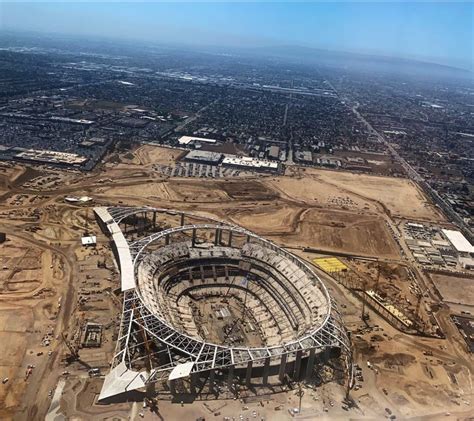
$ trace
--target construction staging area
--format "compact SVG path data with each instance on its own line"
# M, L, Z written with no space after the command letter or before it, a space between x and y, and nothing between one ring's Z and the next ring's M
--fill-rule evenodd
M469 345L473 310L470 283L473 274L459 265L448 269L419 264L406 240L406 223L455 229L412 182L405 179L288 166L284 175L259 174L205 179L163 175L155 165L175 166L183 151L144 145L124 154L116 154L91 173L0 164L0 231L6 238L0 245L0 355L0 418L10 420L62 419L116 420L233 419L383 419L394 415L399 419L466 419L472 414L472 356ZM412 321L407 328L389 312ZM96 243L83 245L80 239L96 237ZM69 201L70 197L88 197L88 202Z

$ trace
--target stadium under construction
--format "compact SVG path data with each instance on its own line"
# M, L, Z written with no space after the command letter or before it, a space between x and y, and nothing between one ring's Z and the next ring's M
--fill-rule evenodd
M199 215L157 208L99 207L94 209L97 221L104 233L109 237L119 269L124 300L119 333L110 371L106 376L99 399L105 400L127 392L165 389L173 395L206 390L217 395L224 392L235 393L237 388L255 388L312 378L320 366L338 359L347 370L351 365L350 342L333 299L310 265L297 256L244 228Z

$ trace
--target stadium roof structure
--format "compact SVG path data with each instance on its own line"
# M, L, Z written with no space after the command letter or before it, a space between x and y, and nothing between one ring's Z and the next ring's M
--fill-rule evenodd
M147 207L134 208L124 207L98 207L93 209L102 231L112 237L114 251L120 271L121 290L125 293L120 328L110 373L106 377L99 399L104 399L163 380L171 381L194 374L237 367L267 364L267 360L281 359L284 364L291 359L301 359L302 355L320 353L336 348L349 355L351 351L348 336L336 307L326 288L311 267L304 260L246 229L214 219L206 217L204 223L186 224L186 218L205 218L201 216L172 210ZM169 317L164 315L153 278L156 271L175 262L201 258L205 250L196 232L204 232L206 238L214 244L203 258L207 261L245 250L249 259L253 253L256 264L265 265L266 269L284 278L284 284L272 286L270 277L268 286L275 293L277 286L281 290L275 297L289 321L293 323L292 338L283 342L257 347L227 345L212 343L196 334L191 334L176 326ZM148 342L156 343L156 348L170 357L169 363L136 370L146 357L138 356L137 349L148 348ZM151 233L144 228L141 236L135 234L148 214L154 220L168 221L171 216L181 221L176 226L164 227ZM245 243L241 250L232 245L232 238L241 238ZM135 221L134 235L126 237L127 225ZM191 244L180 242L172 244L174 238L187 238ZM304 296L305 290L297 285L306 286L312 291ZM291 311L301 312L299 320ZM248 288L248 285L233 285L237 288ZM226 247L220 246L223 241L228 243Z

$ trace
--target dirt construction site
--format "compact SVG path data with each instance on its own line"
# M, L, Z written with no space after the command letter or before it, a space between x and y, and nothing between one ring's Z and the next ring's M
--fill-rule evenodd
M370 419L471 419L474 409L472 382L473 357L451 316L474 312L471 288L473 276L429 272L412 260L398 226L404 221L451 225L412 180L291 166L281 175L258 174L219 179L170 177L155 169L156 164L173 166L183 151L143 144L125 155L115 154L89 173L0 163L0 232L7 236L0 248L0 420L112 419L117 420L205 420ZM97 399L114 352L122 308L118 269L107 237L100 232L93 215L93 207L120 205L176 209L219 219L244 227L288 250L310 263L338 304L353 346L354 380L347 405L344 385L322 372L317 383L291 383L273 393L253 393L240 398L210 399L176 402L159 396L155 409L134 396L113 403L101 404ZM326 257L339 259L334 271L316 263ZM84 246L80 237L96 236L96 244ZM92 198L84 202L65 201L70 196Z

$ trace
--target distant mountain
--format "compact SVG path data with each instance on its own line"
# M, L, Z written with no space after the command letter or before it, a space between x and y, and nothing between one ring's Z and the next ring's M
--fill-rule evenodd
M465 69L448 65L420 60L379 55L327 50L318 48L290 45L258 47L233 47L194 45L178 43L160 43L159 41L129 40L104 37L89 37L61 34L54 34L0 30L0 47L13 46L47 47L65 50L82 51L90 51L121 55L126 54L133 55L153 51L184 51L190 54L216 54L226 56L238 56L257 59L268 58L305 64L348 69L366 73L375 71L380 73L419 77L453 78L474 81L474 72Z
M431 74L435 76L455 76L465 78L472 78L474 74L469 70L453 66L419 60L379 55L337 51L333 51L315 48L289 45L290 46L274 46L242 49L241 52L261 57L264 56L284 58L310 63L319 64L338 67L343 66L348 66L352 67L356 70L376 70L390 73Z

